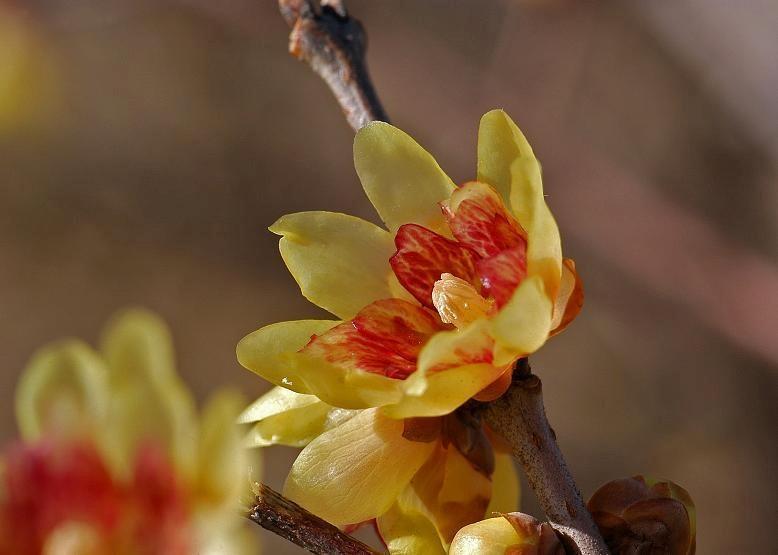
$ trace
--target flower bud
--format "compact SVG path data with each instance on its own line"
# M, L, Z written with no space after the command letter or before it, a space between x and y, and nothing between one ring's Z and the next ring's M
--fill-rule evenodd
M515 512L504 514L500 517L487 519L464 527L456 534L450 547L449 555L564 555L565 551L550 524L539 521L533 517L522 513Z
M691 555L695 554L696 540L695 507L687 491L670 481L657 481L639 476L611 481L598 489L588 502L588 508L609 547L614 555L635 553L679 555Z

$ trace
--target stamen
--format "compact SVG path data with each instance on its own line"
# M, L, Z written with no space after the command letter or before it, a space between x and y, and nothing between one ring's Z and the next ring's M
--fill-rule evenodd
M443 322L452 324L459 329L474 321L487 315L492 308L493 302L482 297L470 283L451 274L443 273L440 280L435 282L432 293L432 301Z

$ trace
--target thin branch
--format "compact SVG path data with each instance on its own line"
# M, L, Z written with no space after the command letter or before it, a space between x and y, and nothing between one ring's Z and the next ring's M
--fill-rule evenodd
M334 526L304 509L263 484L257 484L259 490L256 495L255 502L248 513L247 518L274 533L313 553L322 554L371 555L379 553L363 543L344 533Z
M279 0L279 7L282 15L291 29L289 48L291 54L307 63L329 86L341 107L348 122L355 131L374 120L388 121L388 117L381 104L370 79L365 61L366 37L362 24L348 14L341 0L322 0L320 7L314 0Z
M517 364L512 385L502 397L485 405L483 409L483 420L496 432L509 442L515 457L521 462L530 485L536 494L549 521L561 537L568 553L586 555L607 555L609 551L586 506L568 468L546 416L542 394L542 385L539 378L531 373L527 359L521 359Z

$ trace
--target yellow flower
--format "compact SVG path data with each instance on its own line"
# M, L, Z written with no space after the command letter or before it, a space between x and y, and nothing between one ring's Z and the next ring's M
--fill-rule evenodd
M337 525L347 528L375 519L378 531L391 553L443 553L458 529L482 518L487 512L514 510L519 504L519 485L511 457L502 453L494 454L482 428L463 420L462 414L455 413L446 417L397 420L384 415L378 408L351 410L333 407L310 395L299 394L277 386L247 408L238 421L255 424L246 439L246 446L263 447L278 444L304 448L293 465L284 488L284 494L314 513Z
M574 318L582 303L582 289L572 261L562 259L559 232L543 197L539 165L523 135L503 111L495 110L482 117L478 149L478 180L456 187L431 156L406 134L387 123L375 122L358 131L354 146L355 165L365 191L388 229L354 217L324 211L285 215L269 229L281 236L281 255L306 297L341 320L304 320L273 324L248 335L236 347L240 363L278 386L245 412L241 421L256 423L248 441L260 447L277 443L305 447L291 469L284 491L287 496L334 524L345 526L375 519L380 533L392 553L443 552L460 527L484 518L491 498L495 510L515 510L519 488L509 457L493 453L491 433L462 406L470 399L488 400L500 396L510 383L510 369L516 360L533 352Z
M522 513L508 513L501 516L484 520L464 527L457 533L450 548L449 555L564 555L565 551L552 528L548 523L542 523L530 516Z
M172 346L168 330L159 318L146 311L132 310L119 315L106 330L99 353L77 339L47 345L34 356L21 377L16 394L16 409L22 440L5 451L0 476L0 553L121 553L257 553L238 513L240 496L249 485L246 471L250 464L234 422L243 404L239 395L226 391L215 394L198 420L191 395L175 372Z
M312 394L331 405L351 409L383 407L384 413L396 418L446 415L495 382L488 395L497 397L509 383L508 370L514 361L537 350L549 336L563 329L578 313L584 295L572 261L562 258L559 232L542 193L540 166L524 136L505 113L496 109L482 118L478 137L478 180L456 187L432 157L409 136L387 123L375 122L358 131L354 146L355 165L365 191L388 229L348 215L326 212L307 212L283 216L270 229L281 236L280 253L307 298L342 320L307 320L277 323L250 334L239 343L237 352L240 363L273 383L303 394Z

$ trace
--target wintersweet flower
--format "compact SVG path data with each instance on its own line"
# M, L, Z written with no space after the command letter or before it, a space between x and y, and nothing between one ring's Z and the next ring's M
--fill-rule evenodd
M497 438L487 438L484 428L467 421L467 414L460 411L444 417L416 419L392 419L376 408L353 410L332 407L315 397L276 387L247 408L238 421L255 424L245 439L247 447L264 447L278 444L304 448L292 467L284 489L285 495L327 520L350 530L365 522L374 521L378 532L391 553L444 553L458 528L481 519L488 512L513 510L519 504L519 485L511 457L503 452L492 453L492 441L501 446Z
M549 523L542 523L533 517L522 513L508 513L501 516L487 519L464 527L456 535L451 545L449 555L565 555L565 550Z
M694 555L696 548L696 512L694 504L688 492L673 482L656 480L638 475L609 482L597 490L588 502L587 506L611 551L615 554L628 553L665 553L669 555Z
M303 394L312 394L330 405L350 409L383 407L384 414L397 418L446 415L483 390L485 398L498 396L510 382L509 370L514 361L537 350L549 336L559 332L578 314L584 295L573 261L562 258L559 231L543 196L540 166L523 134L504 112L496 109L483 116L479 130L477 180L457 187L423 148L401 130L382 122L371 123L357 133L354 145L355 166L365 191L388 230L349 215L327 212L306 212L283 216L269 229L282 236L279 250L306 298L337 316L340 320L306 320L276 323L254 332L241 341L237 350L240 363L273 383Z
M131 554L256 553L256 547L238 512L241 493L248 484L247 469L249 462L234 421L243 404L237 395L226 391L214 395L198 420L191 395L175 373L172 346L167 328L155 315L137 309L120 315L107 329L99 353L80 341L68 340L46 346L35 355L21 377L16 394L16 409L22 440L6 449L0 464L0 553L57 555L75 553L86 555Z
M276 389L253 405L242 420L256 423L250 441L257 445L284 443L305 447L291 469L284 491L293 500L335 524L349 525L376 518L379 530L392 552L442 550L461 526L482 519L493 492L517 491L501 484L503 474L515 483L511 463L502 464L506 472L496 472L490 432L459 408L470 399L489 400L501 395L510 383L512 363L538 349L549 336L563 330L581 308L583 293L573 262L562 258L558 229L544 200L539 166L526 139L503 111L495 110L483 116L479 133L478 180L456 187L429 154L405 133L386 123L375 122L358 131L354 146L355 165L364 189L388 229L340 213L310 212L284 216L269 229L281 236L280 253L307 298L341 320L305 320L272 324L245 337L236 348L240 363L287 391Z

